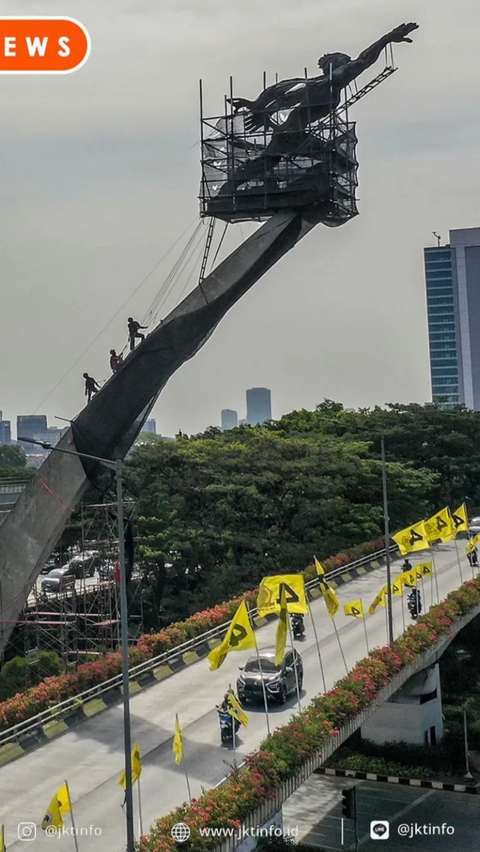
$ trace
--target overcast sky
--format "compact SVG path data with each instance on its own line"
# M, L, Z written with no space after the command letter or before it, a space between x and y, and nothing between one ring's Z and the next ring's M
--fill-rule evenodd
M448 229L480 226L479 0L294 0L74 0L3 0L1 14L66 14L83 22L92 37L91 57L79 72L60 77L2 76L2 131L0 148L2 325L0 341L0 409L12 422L18 414L44 413L55 426L54 415L72 418L83 404L83 371L105 380L110 347L124 347L126 316L145 317L182 247L182 241L122 309L144 278L198 214L199 162L198 79L203 77L207 111L219 113L233 73L236 93L252 99L260 92L264 69L272 79L302 75L305 66L313 76L319 55L336 50L354 55L401 22L413 20L421 24L413 43L395 46L397 73L355 107L350 116L358 122L360 172L359 217L337 231L318 226L235 306L202 350L171 379L153 411L160 433L195 432L219 421L221 407L235 408L244 417L246 387L271 387L274 418L294 408L312 408L325 397L343 402L346 407L429 400L430 390L422 247L435 244L434 229L448 242ZM249 231L248 226L231 226L225 248L233 248ZM160 317L175 305L188 281L185 275L160 311ZM70 374L64 375L88 348Z

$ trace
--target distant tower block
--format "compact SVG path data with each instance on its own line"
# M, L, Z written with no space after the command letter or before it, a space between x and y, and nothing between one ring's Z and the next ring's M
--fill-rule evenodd
M229 429L237 428L238 424L238 416L237 411L228 409L221 410L221 427L222 431L231 430Z
M271 404L271 393L269 389L265 388L253 388L246 391L247 405L247 421L249 425L257 425L272 419Z

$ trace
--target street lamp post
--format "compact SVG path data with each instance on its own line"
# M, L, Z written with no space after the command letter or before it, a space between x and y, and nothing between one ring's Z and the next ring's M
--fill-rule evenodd
M124 718L125 794L126 826L126 852L135 852L133 793L131 757L132 748L131 737L129 671L128 612L125 554L123 500L123 465L121 459L111 460L54 446L50 444L28 438L17 437L19 441L23 441L41 446L45 449L92 460L115 472L116 480L120 570L120 609L122 664L122 683Z
M390 645L394 642L393 620L392 593L391 584L390 540L389 524L388 503L387 481L386 472L385 445L384 434L382 430L381 435L381 450L382 472L383 505L384 515L384 529L386 553L387 585L387 604L388 626L388 639Z

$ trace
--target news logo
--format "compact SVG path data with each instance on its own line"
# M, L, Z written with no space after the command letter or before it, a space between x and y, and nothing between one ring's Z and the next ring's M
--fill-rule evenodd
M83 66L89 56L91 44L89 34L83 25L73 18L49 16L27 17L0 16L0 74L67 74L77 70Z

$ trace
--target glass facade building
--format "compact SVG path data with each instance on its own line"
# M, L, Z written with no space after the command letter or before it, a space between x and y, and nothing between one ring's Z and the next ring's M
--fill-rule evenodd
M471 409L480 410L480 336L478 332L480 320L480 227L450 231L450 245L425 248L424 253L432 394L432 400L444 408L451 408L461 403Z

